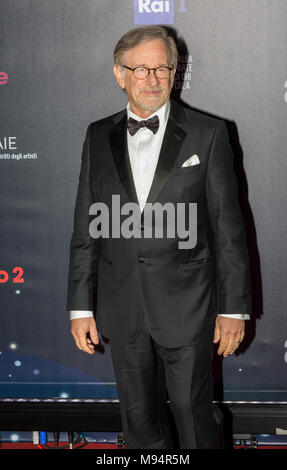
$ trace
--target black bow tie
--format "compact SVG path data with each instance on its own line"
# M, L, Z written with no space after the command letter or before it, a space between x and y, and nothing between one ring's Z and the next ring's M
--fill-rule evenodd
M146 127L151 130L155 135L158 130L159 126L159 119L157 115L156 115L151 118L144 120L138 121L130 117L127 124L128 130L131 135L131 136L135 135L138 130L142 127Z

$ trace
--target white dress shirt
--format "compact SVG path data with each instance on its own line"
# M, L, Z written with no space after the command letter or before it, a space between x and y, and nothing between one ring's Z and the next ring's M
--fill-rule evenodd
M159 121L159 128L156 134L153 134L152 131L145 127L140 128L133 137L127 130L127 138L129 157L137 195L141 211L143 210L153 179L158 160L169 115L170 107L170 101L169 101L148 118L158 115ZM70 311L70 320L81 318L93 317L93 311L78 310ZM229 314L227 315L219 315L240 319L250 319L249 315L243 314ZM142 120L131 111L129 103L127 106L127 119L131 117L137 120Z

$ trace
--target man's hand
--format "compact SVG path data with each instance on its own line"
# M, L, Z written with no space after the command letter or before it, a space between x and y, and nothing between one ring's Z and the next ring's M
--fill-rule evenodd
M217 344L220 340L218 351L218 355L222 354L226 358L229 354L233 354L240 344L244 338L245 322L244 320L225 317L221 316L217 316L216 322L213 342Z
M99 338L95 320L94 318L80 318L78 319L71 320L71 333L73 336L76 344L79 349L89 354L94 354L94 344L99 344ZM86 336L89 334L89 337Z

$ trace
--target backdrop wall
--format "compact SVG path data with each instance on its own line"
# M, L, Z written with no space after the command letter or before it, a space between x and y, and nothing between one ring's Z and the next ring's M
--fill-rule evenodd
M287 2L283 0L95 0L6 0L0 4L0 189L1 193L0 268L1 323L0 334L0 397L118 398L108 342L102 341L102 350L90 357L77 349L70 334L69 315L65 310L70 240L83 141L88 123L126 107L126 97L117 86L112 70L114 46L121 35L138 24L161 23L173 28L181 45L175 95L183 103L226 120L235 156L235 166L239 183L241 204L246 224L252 271L254 318L247 323L248 335L238 354L223 360L215 358L214 365L215 398L229 400L286 401L287 355L286 283L287 279L286 194L287 159L286 150L287 76Z

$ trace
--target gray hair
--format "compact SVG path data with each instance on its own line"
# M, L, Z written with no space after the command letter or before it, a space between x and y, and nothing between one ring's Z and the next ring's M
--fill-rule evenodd
M116 46L114 50L114 63L118 65L122 65L122 57L125 52L135 47L142 42L156 39L160 39L166 44L168 51L170 63L169 65L175 67L177 66L178 54L176 44L172 36L168 34L168 31L163 27L155 25L150 25L148 26L138 27L131 30L121 37Z

